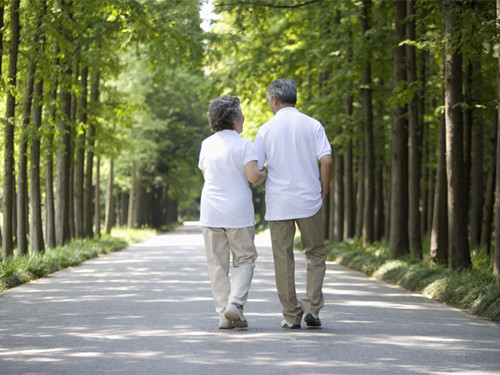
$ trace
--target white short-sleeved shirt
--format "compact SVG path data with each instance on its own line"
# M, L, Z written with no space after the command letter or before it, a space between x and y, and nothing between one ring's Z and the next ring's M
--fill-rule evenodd
M266 214L265 219L269 221L286 220L311 217L320 209L323 203L321 197L321 187L318 160L324 156L331 154L331 147L323 127L320 122L300 112L295 107L285 107L278 111L273 118L259 128L254 143L257 154L259 169L265 165L268 170L268 175L265 183L266 197Z
M248 140L239 136L235 130L225 130L214 133L203 141L201 147L198 167L203 171L205 181L201 195L200 226L219 228L244 228L254 225L254 210L251 192L244 168L248 162L256 161L257 157L252 143Z

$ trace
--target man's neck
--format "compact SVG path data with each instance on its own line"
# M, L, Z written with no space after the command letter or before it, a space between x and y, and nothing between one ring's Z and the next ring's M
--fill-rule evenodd
M276 105L274 114L275 114L280 110L284 108L292 107L293 109L294 105L292 104L284 103L286 104L278 103L280 104Z

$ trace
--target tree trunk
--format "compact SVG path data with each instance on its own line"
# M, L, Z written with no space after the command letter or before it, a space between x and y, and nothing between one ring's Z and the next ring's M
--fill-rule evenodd
M101 236L100 227L101 221L100 198L100 159L101 158L97 157L96 164L96 179L95 188L94 215L94 224L95 234L96 238Z
M106 203L105 208L106 206L105 219L105 233L108 234L110 233L113 226L114 210L114 198L113 194L114 174L114 161L111 157L109 167L109 172L106 191Z
M172 199L168 198L167 201L167 222L168 224L172 223L176 223L178 220L178 202L176 199Z
M79 123L80 128L76 137L75 147L76 149L74 176L74 210L75 232L76 237L81 238L85 236L84 213L84 178L85 144L85 128L87 124L87 98L88 74L89 68L87 66L82 69L80 83Z
M345 152L343 157L344 165L344 237L345 239L349 238L353 238L355 234L355 221L354 194L354 187L353 164L353 160L352 141L349 141L346 152Z
M462 99L464 106L462 114L463 140L463 176L464 180L463 195L464 205L467 213L466 222L468 222L470 195L470 185L471 163L471 149L472 127L472 108L470 107L472 102L471 96L472 65L467 62L463 75L463 80L464 92Z
M377 155L376 181L375 211L375 240L380 241L384 237L385 221L385 213L384 180L384 159L383 155Z
M386 227L386 202L384 181L385 165L385 151L383 148L386 142L384 137L385 129L385 124L375 129L375 143L383 147L376 152L375 183L376 186L375 191L376 192L375 199L375 227L374 231L375 241L379 241L384 238ZM382 100L377 100L377 118L383 118L385 115L385 109L386 103Z
M19 148L18 181L17 206L17 242L19 255L25 255L28 251L28 175L27 170L28 152L28 129L31 119L31 111L33 98L34 82L34 78L36 67L34 56L32 56L29 65L26 90L25 95L25 101ZM39 36L40 24L38 23L33 45L35 49L39 42Z
M496 236L494 255L494 267L493 274L497 281L500 282L500 178L496 178L496 183L495 206L496 209L495 218L496 225L495 226L495 238ZM500 44L497 45L498 59L497 82L497 100L500 100ZM497 177L500 176L500 137L497 133L497 138L496 173ZM500 0L497 0L497 12L496 27L497 31L500 30ZM500 108L497 118L497 131L500 131Z
M442 113L439 134L438 156L437 177L434 200L434 210L432 222L432 226L430 244L430 253L429 257L432 262L440 264L448 264L448 224L447 201L447 186L446 163L446 127L444 115Z
M4 18L5 4L4 0L0 0L0 51L3 51L3 38L4 22ZM2 59L0 59L0 77L3 77L3 68Z
M419 82L419 89L418 93L419 97L418 102L418 112L421 114L418 117L419 125L419 129L421 129L420 139L421 149L420 153L421 157L422 190L420 194L422 198L421 225L421 233L425 235L429 234L432 218L433 196L434 192L433 187L434 170L430 162L431 151L429 145L429 140L426 140L425 133L427 128L425 119L426 111L426 93L427 71L427 59L429 55L427 51L420 51L418 62L418 68L420 73L418 78ZM425 33L425 28L420 30L421 34Z
M43 234L42 209L40 179L40 129L42 125L43 97L43 86L44 84L42 79L37 79L34 84L33 95L33 122L34 126L31 132L31 147L30 152L31 156L30 171L30 192L31 214L30 234L31 246L31 250L35 253L39 253L43 252L45 248ZM44 50L45 39L42 34L41 27L47 8L46 1L41 1L39 24L38 28L40 35L34 37L34 44L40 51Z
M75 186L75 169L76 149L75 151L76 137L78 135L77 124L77 120L78 100L76 90L72 88L71 93L71 106L70 113L71 111L70 122L70 136L71 150L70 157L69 180L69 197L68 201L69 221L69 237L74 238L76 233L75 216L75 207L74 202L75 192L74 194ZM74 80L75 84L78 82L80 74L80 65L77 61L74 65Z
M137 193L136 170L135 163L136 162L132 161L131 168L131 185L128 204L127 227L130 228L136 228L136 207Z
M418 113L419 107L417 84L416 55L416 48L412 45L406 45L407 81L411 95L409 100L408 113L409 141L409 188L408 192L409 196L409 244L411 257L419 260L422 256L422 247L420 209L420 188L421 166L421 131ZM406 32L407 40L415 41L416 37L415 24L415 0L409 0L406 2L407 8L407 13Z
M68 241L70 237L69 217L70 185L70 167L71 141L70 130L71 108L72 73L70 57L71 51L67 50L63 50L65 57L59 62L62 70L62 76L59 89L59 98L61 111L58 122L57 156L56 163L56 200L55 213L56 235L56 245L62 245ZM69 45L71 41L71 32L66 25L61 23L59 31ZM63 15L71 17L70 4L69 0L60 0L61 8Z
M50 128L48 132L47 137L47 146L50 151L49 151L46 163L47 163L46 168L46 243L49 248L53 248L56 246L55 223L55 207L53 174L53 152L52 152L54 140L54 129ZM52 105L51 110L51 118L53 124L56 120L56 111L57 89L57 82L51 94L51 101ZM57 60L55 64L58 64Z
M460 105L462 101L462 57L457 48L452 52L451 48L456 46L451 46L451 35L457 32L455 18L452 13L456 11L453 7L461 6L452 0L445 0L445 15L446 53L445 60L445 108L446 130L446 157L448 188L448 216L450 251L450 266L451 270L470 269L471 263L468 240L467 215L467 207L463 198L466 188L464 172L463 121Z
M56 245L60 246L67 242L70 238L69 225L70 216L69 215L69 209L70 191L69 187L70 181L70 160L71 144L69 120L71 115L71 86L67 83L62 83L60 87L60 99L62 112L59 119L59 135L57 143L57 158L56 189L57 192L56 201L55 221L56 225ZM64 74L63 81L71 82L71 69L66 68Z
M433 155L434 152L430 150L430 146L428 142L426 145L426 161L427 167L425 168L426 174L424 183L426 187L425 220L423 220L422 231L426 234L430 234L432 230L433 214L435 189L436 181L435 177L437 174L436 169L431 164L431 152Z
M44 243L43 234L42 213L41 208L42 206L40 188L40 135L39 130L42 124L43 79L35 83L34 90L34 99L35 103L33 111L33 118L35 127L32 133L31 150L30 179L31 223L30 237L31 239L31 248L33 252L38 253L43 252L45 247Z
M363 188L365 168L364 156L360 156L358 163L358 168L359 168L357 185L356 192L356 203L355 226L355 238L361 238L362 234L363 224L363 220L364 194L365 190Z
M408 227L408 153L407 149L408 137L408 128L405 108L398 104L393 111L392 140L391 181L390 231L389 246L392 255L396 257L400 257L406 254L409 248ZM405 31L404 22L406 15L406 3L402 1L395 1L396 37L398 45L395 50L394 69L394 83L397 88L405 83L406 77L405 54L405 47L398 44L405 40Z
M9 61L8 82L10 87L7 91L6 116L4 130L5 134L4 141L4 195L3 208L4 206L3 221L2 254L4 258L10 256L13 252L13 236L14 232L13 228L14 214L13 204L15 195L14 188L15 184L14 171L14 136L15 106L16 106L14 93L16 85L17 75L17 66L20 34L19 13L20 0L12 0L11 7L11 37L9 53Z
M364 67L362 89L362 103L364 122L364 129L365 165L364 182L363 184L365 192L364 196L363 219L363 241L364 245L368 245L374 241L374 218L375 196L375 159L374 146L373 123L372 94L371 64L369 56L364 63ZM363 0L361 24L363 38L367 38L367 34L370 30L369 21L369 14L371 7L371 0Z
M344 239L349 238L353 238L355 235L355 194L353 160L353 145L352 140L349 140L346 146L344 156L343 154L344 168ZM354 91L353 87L351 86L346 97L345 105L345 109L347 121L351 120L353 116L353 106L354 100L352 92ZM346 63L347 67L351 66L353 52L351 48L348 48ZM352 47L352 34L349 29L348 38L348 46Z
M495 195L496 173L497 151L497 141L498 113L495 119L494 126L491 138L491 150L490 160L488 168L489 173L486 185L485 199L483 209L481 232L481 238L480 243L481 247L486 248L489 254L491 251L491 242L493 222L493 208L495 204Z
M335 153L334 176L334 195L329 198L334 200L334 211L333 222L334 234L333 238L335 242L342 242L343 240L344 209L344 186L343 182L344 166L343 158L337 149Z
M85 237L93 237L92 197L93 165L96 130L94 122L88 122L87 142L88 148L87 147L86 166L85 180L84 199L84 211L85 233ZM99 85L100 75L99 71L95 71L93 77L92 81L90 99L91 103L97 103L99 99Z
M3 51L3 38L4 18L4 0L0 0L0 51ZM0 59L0 77L3 77L2 59ZM0 244L4 243L3 242L3 239L1 227L0 225Z
M475 246L480 243L482 214L484 195L484 173L483 169L484 163L484 126L476 111L473 110L472 119L472 145L471 192L470 232L471 246ZM482 79L481 63L479 59L472 64L472 104L481 103Z

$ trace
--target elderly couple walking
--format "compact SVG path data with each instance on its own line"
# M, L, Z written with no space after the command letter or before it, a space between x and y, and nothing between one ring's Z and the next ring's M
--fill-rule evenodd
M289 79L277 79L266 90L269 107L275 116L260 128L253 143L239 136L243 128L244 118L238 97L224 96L214 100L209 104L208 118L213 134L203 141L200 152L199 165L205 180L201 198L200 223L202 227L207 257L208 270L220 329L249 326L243 312L253 275L257 253L254 243L255 227L252 197L248 182L265 186L266 196L266 218L270 228L274 261L276 285L279 299L282 306L284 319L281 323L282 328L299 329L303 316L307 326L321 327L319 313L324 304L322 287L326 266L322 206L329 189L333 163L330 144L320 122L301 113L295 108L297 89L295 82ZM306 293L300 301L297 297L295 283L295 264L293 246L296 224L300 229L307 266L306 281ZM229 278L231 253L233 266Z

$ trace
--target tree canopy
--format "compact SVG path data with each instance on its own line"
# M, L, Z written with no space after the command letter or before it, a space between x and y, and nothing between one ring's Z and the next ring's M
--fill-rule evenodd
M498 121L498 85L493 78L498 74L498 19L495 1L463 0L456 1L310 0L213 0L214 14L210 30L201 29L200 10L207 0L88 0L14 0L1 2L1 94L3 159L0 166L2 187L2 254L38 252L74 237L94 236L114 225L161 227L188 211L196 218L196 207L203 181L196 164L201 141L211 134L205 117L209 100L226 93L240 97L246 120L243 136L252 140L258 128L272 116L265 97L266 87L276 78L290 77L298 83L298 109L320 120L332 144L335 162L335 177L327 203L328 237L336 241L360 237L366 245L385 239L394 255L420 258L427 253L434 262L448 262L453 269L470 268L470 249L493 249L494 212Z

